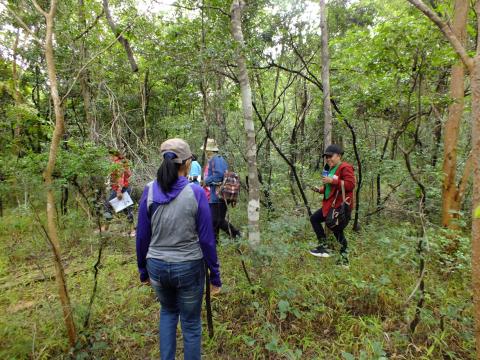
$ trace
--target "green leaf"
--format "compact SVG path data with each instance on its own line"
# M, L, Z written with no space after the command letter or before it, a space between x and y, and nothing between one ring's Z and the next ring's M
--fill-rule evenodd
M104 350L108 348L108 344L106 342L100 341L99 342L95 342L92 347L92 350Z
M290 310L290 306L288 301L284 300L280 300L278 306L280 313L280 317L281 319L285 319L288 311Z
M344 352L342 350L342 355L344 359L345 360L355 360L355 359L354 355L350 354L352 353Z

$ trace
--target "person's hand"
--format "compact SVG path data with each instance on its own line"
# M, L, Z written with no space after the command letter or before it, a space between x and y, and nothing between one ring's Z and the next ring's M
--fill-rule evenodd
M322 180L322 182L326 184L330 184L333 183L333 178L329 177L323 177Z
M118 200L122 200L123 196L122 192L120 191L118 191L117 194L117 198Z
M210 288L210 292L211 296L213 296L217 295L221 292L221 288L213 285L211 285Z

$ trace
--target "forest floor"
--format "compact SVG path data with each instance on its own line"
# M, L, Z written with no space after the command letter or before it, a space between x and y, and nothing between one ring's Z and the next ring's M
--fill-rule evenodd
M246 254L245 260L253 285L247 283L236 248L237 244L223 238L218 247L224 286L221 295L213 299L215 337L209 340L204 320L203 352L206 359L474 359L473 322L468 252L469 240L460 236L456 237L457 248L452 256L441 246L451 238L438 229L428 229L427 238L430 244L426 255L425 298L420 314L420 322L412 335L410 329L419 297L418 292L405 304L418 279L417 231L414 225L394 219L379 221L363 227L360 233L348 233L351 247L351 265L349 270L335 265L335 257L320 260L308 254L308 250L315 242L306 218L276 213L275 218L262 223L262 244L256 261ZM52 279L53 270L50 251L38 223L27 210L8 211L1 220L0 243L0 359L45 359L49 358L106 359L145 359L158 358L158 305L150 288L139 283L136 266L134 239L120 234L126 229L117 223L107 236L98 275L98 288L87 328L83 327L93 286L93 268L98 256L99 236L93 233L84 213L73 211L63 218L60 225L64 260L70 294L80 338L78 348L69 356L64 326L55 283ZM237 224L241 222L240 210L233 210L233 219ZM243 251L248 254L247 245L241 244ZM182 351L182 343L178 341L178 351Z

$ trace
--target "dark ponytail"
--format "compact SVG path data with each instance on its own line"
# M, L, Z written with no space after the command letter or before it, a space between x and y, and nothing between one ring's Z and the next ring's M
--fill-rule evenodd
M164 154L164 159L161 165L158 170L157 175L157 181L160 187L165 194L170 191L175 183L178 179L178 172L181 164L176 163L172 160L178 157L173 152L168 152Z

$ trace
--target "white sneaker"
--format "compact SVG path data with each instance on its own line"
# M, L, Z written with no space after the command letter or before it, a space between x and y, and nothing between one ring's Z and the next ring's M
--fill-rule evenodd
M330 255L327 250L327 249L320 245L317 248L310 250L310 254L317 257L326 258L330 257Z

